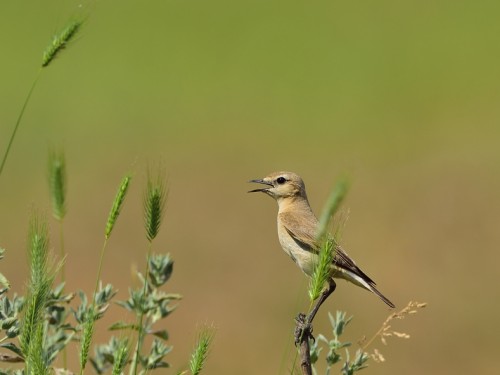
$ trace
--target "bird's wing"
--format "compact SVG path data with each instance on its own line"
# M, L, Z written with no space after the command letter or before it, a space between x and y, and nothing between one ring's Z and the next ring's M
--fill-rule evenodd
M299 246L305 250L318 254L319 252L319 244L316 238L317 225L317 220L299 220L296 215L290 213L284 212L279 214L282 223L288 233ZM374 281L361 270L338 244L333 262L334 266L346 271L350 272L360 277L372 286L376 285Z
M317 254L319 247L316 238L317 219L313 216L310 220L299 219L298 216L288 212L281 212L279 216L282 224L288 233L299 246L305 250Z

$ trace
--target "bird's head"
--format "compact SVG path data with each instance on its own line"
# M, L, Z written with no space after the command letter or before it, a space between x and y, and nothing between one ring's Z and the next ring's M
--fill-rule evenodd
M277 200L279 202L284 199L291 198L291 199L298 198L303 198L307 199L305 188L305 185L301 177L292 172L275 172L261 179L255 179L248 182L259 183L268 186L265 188L261 188L252 190L248 192L263 192Z

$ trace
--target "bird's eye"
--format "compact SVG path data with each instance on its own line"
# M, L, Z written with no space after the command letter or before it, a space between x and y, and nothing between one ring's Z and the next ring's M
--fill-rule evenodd
M276 181L277 181L278 184L284 184L286 181L287 180L283 177L278 177Z

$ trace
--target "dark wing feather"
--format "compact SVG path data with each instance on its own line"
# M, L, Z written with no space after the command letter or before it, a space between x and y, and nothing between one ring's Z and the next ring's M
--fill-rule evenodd
M349 256L345 253L341 247L337 245L336 249L336 253L334 259L334 263L337 267L345 269L359 276L365 280L369 285L375 286L376 284L372 279L361 270Z

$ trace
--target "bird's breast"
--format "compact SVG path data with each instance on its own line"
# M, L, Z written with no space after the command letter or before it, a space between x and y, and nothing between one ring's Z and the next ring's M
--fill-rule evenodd
M313 272L315 263L317 256L309 251L306 250L299 246L299 245L288 232L284 226L278 221L278 235L280 244L283 249L290 257L299 267L306 275L311 276Z

